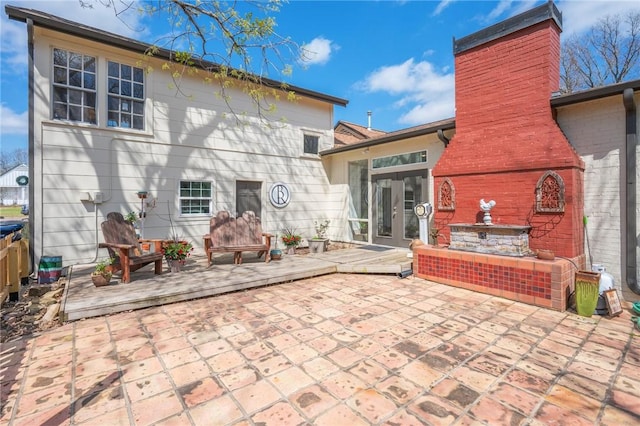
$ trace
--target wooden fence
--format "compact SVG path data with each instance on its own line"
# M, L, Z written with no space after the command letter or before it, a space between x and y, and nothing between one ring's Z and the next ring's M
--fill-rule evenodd
M29 274L29 254L28 241L23 239L12 241L14 234L12 233L0 239L0 303L4 303L7 299L9 295L14 293L18 296L22 279L27 278Z

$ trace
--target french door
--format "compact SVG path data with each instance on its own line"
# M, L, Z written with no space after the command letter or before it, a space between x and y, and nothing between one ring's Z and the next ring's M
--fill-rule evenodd
M419 238L419 222L413 211L413 207L419 203L428 201L428 170L415 170L411 171L379 174L372 176L373 189L372 230L372 242L376 244L398 247L407 247L412 239Z

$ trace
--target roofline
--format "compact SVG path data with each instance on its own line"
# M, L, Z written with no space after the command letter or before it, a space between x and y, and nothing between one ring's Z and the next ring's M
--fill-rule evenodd
M529 10L469 35L453 41L453 51L454 55L495 40L542 22L552 19L562 31L562 15L553 2L550 0L547 3Z
M430 134L437 133L438 130L448 130L455 129L455 118L451 118L424 125L418 126L411 128L388 133L382 136L368 139L362 142L355 143L326 150L319 153L320 156L324 156L344 152L350 151L383 144L402 140L414 137Z
M142 54L146 53L153 45L145 43L62 18L36 10L7 5L4 10L10 19L22 22L32 21L34 25L90 40ZM306 97L331 103L335 105L346 106L349 101L344 99L280 82L269 78L260 78L260 83L268 87L295 92L295 93ZM153 56L172 61L172 51L160 47ZM217 68L221 65L207 61L200 61L199 67L203 69Z
M630 88L636 91L640 91L640 80L633 80L631 81L623 82L577 92L556 96L551 98L551 106L554 108L571 105L579 103L622 94L625 90Z

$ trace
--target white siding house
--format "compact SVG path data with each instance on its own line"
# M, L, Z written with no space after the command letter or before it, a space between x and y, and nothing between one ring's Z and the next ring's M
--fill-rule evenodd
M276 115L287 119L269 127L255 115L246 114L241 125L211 87L198 77L184 77L179 88L188 98L175 92L170 73L162 70L165 60L160 53L152 58L143 56L146 45L32 10L7 7L7 12L12 19L34 22L28 25L33 92L32 129L29 138L34 150L30 173L33 194L31 243L36 264L41 256L62 256L64 265L89 262L107 254L97 252L97 245L102 239L100 224L111 210L123 213L145 209L147 216L140 229L145 238L167 238L174 234L192 241L197 248L202 246L202 236L208 232L210 216L220 210L235 212L238 206L250 205L257 209L265 232L278 233L285 226L295 227L306 239L314 235L314 220L326 219L324 211L332 211L331 187L318 152L333 147L333 106L347 104L345 100L300 88L288 87L298 95L295 101L278 101ZM286 207L276 207L269 202L268 191L276 182L288 185L292 198ZM230 89L232 111L252 111L250 100L240 89ZM140 200L137 193L148 192L148 199Z
M25 164L20 164L8 170L0 176L0 204L7 206L28 204L29 192L29 188L27 184L19 184L24 181L24 177L28 177L29 167Z

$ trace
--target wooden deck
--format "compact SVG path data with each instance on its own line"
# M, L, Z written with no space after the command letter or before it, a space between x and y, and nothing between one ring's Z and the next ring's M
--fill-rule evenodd
M256 287L280 283L332 273L357 273L409 275L412 269L412 259L408 257L410 250L376 246L362 246L353 248L329 251L324 253L301 255L284 255L281 260L266 263L261 259L256 259L255 253L243 253L244 264L234 265L231 253L214 257L214 265L206 267L206 256L190 258L180 273L170 273L167 267L162 275L153 275L153 264L132 273L132 281L127 284L119 283L119 276L115 276L110 286L96 288L91 281L90 275L93 268L76 266L70 268L61 311L65 320L76 320L204 297Z

